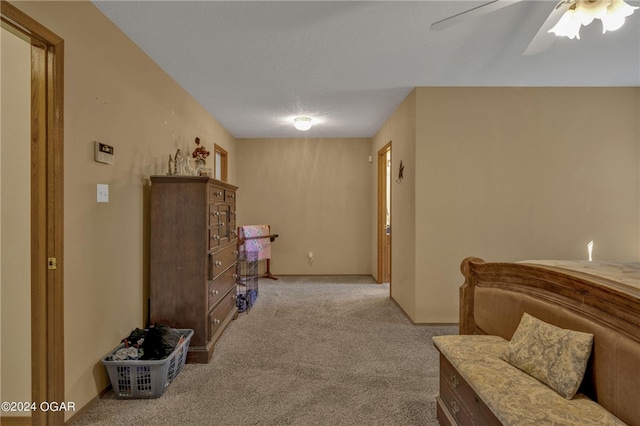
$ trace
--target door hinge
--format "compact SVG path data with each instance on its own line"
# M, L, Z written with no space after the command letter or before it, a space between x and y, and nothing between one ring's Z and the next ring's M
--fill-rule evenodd
M49 270L53 270L57 269L57 259L53 257L49 257L51 258L48 258L48 268Z

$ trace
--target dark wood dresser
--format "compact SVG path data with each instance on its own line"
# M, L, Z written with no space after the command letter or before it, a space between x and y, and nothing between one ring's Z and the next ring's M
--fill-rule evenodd
M187 362L206 363L211 359L215 343L231 321L237 317L236 294L237 233L236 228L236 193L237 187L208 177L192 176L152 176L150 218L150 323L163 323L175 328L194 329L194 334L190 342Z

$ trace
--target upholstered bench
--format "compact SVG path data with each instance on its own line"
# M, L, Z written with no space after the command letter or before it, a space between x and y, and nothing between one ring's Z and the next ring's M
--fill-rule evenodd
M523 426L530 425L623 425L625 424L595 402L578 392L572 399L567 399L548 386L500 358L507 348L509 342L498 336L468 335L435 336L432 341L440 352L441 379L438 405L445 405L438 410L440 424L478 424L485 425L498 424ZM446 416L453 416L447 420Z
M443 425L587 425L626 424L630 426L640 426L640 263L627 263L566 261L486 262L478 258L468 257L461 262L461 271L465 279L460 289L459 336L436 337L433 341L441 353L440 395L437 400L438 421Z

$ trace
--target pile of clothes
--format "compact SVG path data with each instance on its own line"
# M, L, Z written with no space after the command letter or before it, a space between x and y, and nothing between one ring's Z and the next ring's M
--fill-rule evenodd
M129 336L122 340L123 347L121 347L111 355L110 360L115 361L138 360L160 360L165 358L170 355L173 351L185 338L180 332L166 325L160 324L155 324L147 329L143 329L137 328L131 332Z

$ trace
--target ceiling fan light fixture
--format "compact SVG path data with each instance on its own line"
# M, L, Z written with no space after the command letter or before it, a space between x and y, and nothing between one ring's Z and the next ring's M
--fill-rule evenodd
M575 38L580 39L579 32L582 24L580 20L575 18L575 10L573 6L564 13L556 25L547 32L553 33L557 36L564 36L573 39Z
M592 23L594 19L601 19L607 15L609 6L612 0L577 0L575 4L575 11L574 18L579 20L584 27Z
M297 130L301 131L305 131L309 130L312 126L312 120L310 117L304 116L299 116L301 117L296 117L294 120L294 126Z
M603 34L607 31L614 31L622 27L624 24L626 17L632 15L638 7L631 6L622 0L612 0L607 10L607 15L601 18L603 26Z
M569 8L562 16L556 25L547 32L553 33L557 36L565 36L571 39L576 38L580 39L579 32L582 25L586 26L592 23L594 19L601 19L603 26L603 33L616 30L623 26L626 17L632 15L637 7L630 6L622 0L565 0L559 4L572 4Z
M608 16L602 19L603 30L603 34L609 31L614 31L620 28L624 25L625 20L625 16Z

